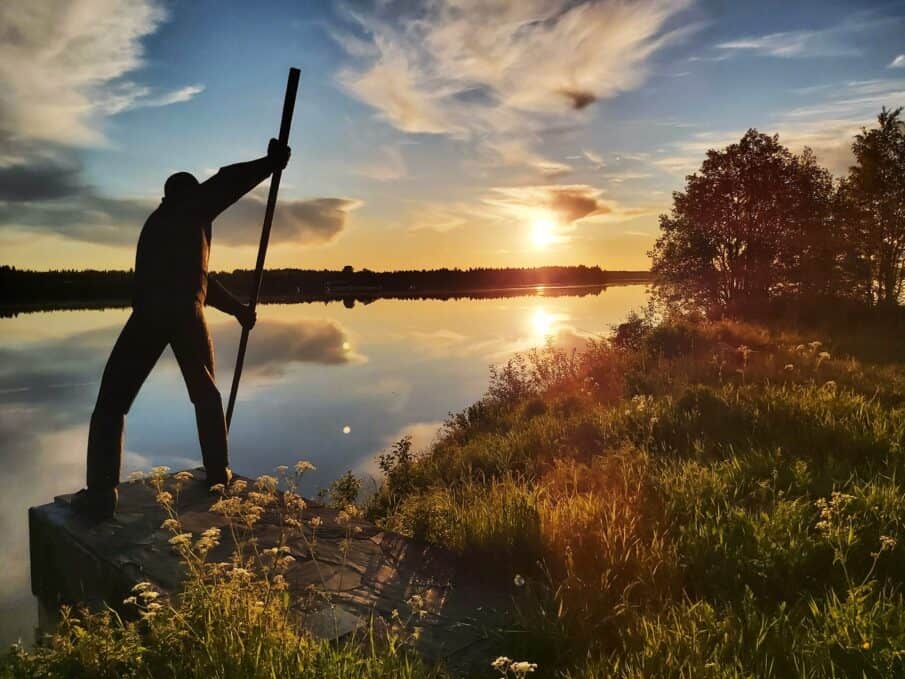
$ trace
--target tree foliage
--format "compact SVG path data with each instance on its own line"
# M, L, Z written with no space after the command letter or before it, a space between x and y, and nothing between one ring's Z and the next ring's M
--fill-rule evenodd
M874 304L897 304L905 292L905 124L898 118L901 110L881 111L876 127L856 135L852 147L856 163L845 178L835 183L830 172L820 166L810 148L797 155L781 144L778 138L750 129L739 142L720 150L710 150L699 171L687 177L684 191L675 192L672 210L660 217L661 234L650 253L653 272L661 298L675 306L708 310L735 310L755 308L781 295L802 301L848 297Z
M905 121L900 120L901 108L891 111L884 108L878 117L879 126L856 135L852 148L856 161L839 187L847 217L845 221L847 246L852 248L851 265L855 274L861 281L862 290L870 301L885 305L894 304L901 300L905 289Z
M814 280L813 269L831 266L824 254L820 237L829 214L832 201L832 179L829 173L818 166L812 153L793 154L779 142L778 136L769 136L751 128L739 142L721 150L710 150L700 170L686 178L685 191L675 193L672 213L660 217L661 234L651 253L654 273L667 300L703 307L718 306L725 308L765 300L777 291L792 286L807 285Z

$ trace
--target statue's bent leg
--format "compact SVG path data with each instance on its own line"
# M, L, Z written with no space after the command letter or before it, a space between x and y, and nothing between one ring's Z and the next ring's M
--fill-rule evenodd
M158 324L134 311L119 336L105 367L95 408L91 418L87 456L87 484L89 491L108 491L118 485L120 472L123 444L125 416L144 382L166 345L166 337Z
M203 463L210 484L227 483L229 479L227 432L221 396L215 384L213 344L204 316L202 307L196 306L194 312L178 322L170 340L195 409Z

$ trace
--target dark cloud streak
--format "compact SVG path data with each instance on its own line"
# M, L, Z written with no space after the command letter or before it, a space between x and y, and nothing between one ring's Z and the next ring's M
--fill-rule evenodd
M31 164L14 164L0 167L0 200L13 202L55 199L75 195L84 189L80 179L80 168L74 165L45 162Z
M141 226L159 203L152 199L109 198L100 196L87 187L78 195L53 200L0 202L0 226L15 227L40 234L55 234L74 240L112 246L135 246ZM279 203L274 222L274 241L283 243L320 244L331 241L345 228L348 212L361 205L359 201L346 198L316 198L308 200L286 200ZM245 197L214 222L214 241L233 246L253 245L258 243L265 205L258 197Z

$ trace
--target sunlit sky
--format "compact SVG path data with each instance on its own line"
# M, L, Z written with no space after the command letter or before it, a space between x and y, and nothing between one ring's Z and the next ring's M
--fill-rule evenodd
M806 144L838 175L848 165L850 137L882 108L905 105L905 2L750 2L521 0L347 3L114 0L5 0L0 6L0 262L28 268L130 268L140 224L161 199L163 181L173 171L188 170L203 179L223 165L261 155L277 128L288 66L303 70L292 136L293 158L284 175L268 266L369 269L586 264L611 268L646 268L658 218L708 148L732 143L749 127L776 134L796 151ZM215 224L211 266L216 269L252 268L263 215L262 189L227 212Z

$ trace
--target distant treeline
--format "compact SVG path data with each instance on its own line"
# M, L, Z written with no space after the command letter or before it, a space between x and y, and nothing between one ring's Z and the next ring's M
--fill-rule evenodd
M403 296L408 297L432 296L436 293L450 293L538 286L599 286L649 281L649 273L645 271L611 271L581 265L528 268L499 268L447 269L377 272L366 269L356 271L348 266L341 270L274 269L265 272L262 289L262 300L311 300L353 297ZM114 303L130 300L132 295L132 271L40 271L21 270L8 266L0 266L0 305L15 305L45 303ZM254 272L250 270L212 273L237 296L244 297L253 286Z

